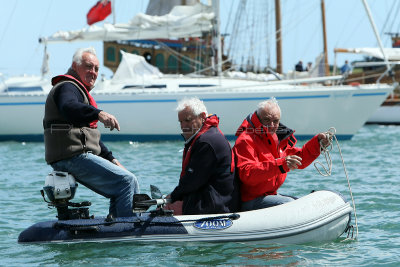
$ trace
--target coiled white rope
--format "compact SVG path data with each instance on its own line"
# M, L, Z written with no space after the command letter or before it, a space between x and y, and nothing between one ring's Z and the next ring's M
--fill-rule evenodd
M318 161L314 162L314 165L318 172L324 177L331 176L332 170L332 160L330 154L331 149L332 151L333 144L333 140L335 140L339 152L346 177L351 198L354 212L356 233L354 239L357 239L358 235L358 224L356 210L355 202L353 196L347 171L346 166L344 161L339 143L336 137L336 129L332 126L325 134L327 135L329 140L329 144L325 146L320 142L321 153L323 153L325 157L326 162L328 166L328 169L321 163ZM322 171L316 166L319 165L323 168L325 173L320 172Z

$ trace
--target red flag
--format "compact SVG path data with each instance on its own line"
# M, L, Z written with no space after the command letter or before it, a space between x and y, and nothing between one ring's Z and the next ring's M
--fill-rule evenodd
M97 22L104 20L107 16L111 14L111 1L105 0L107 1L102 0L104 1L98 1L95 6L92 7L87 14L87 21L88 25L91 25Z

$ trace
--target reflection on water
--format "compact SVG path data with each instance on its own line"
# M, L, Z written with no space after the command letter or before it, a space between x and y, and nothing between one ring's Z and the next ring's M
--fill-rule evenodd
M241 253L237 256L244 258L248 260L261 260L262 263L266 263L270 265L272 264L276 264L284 262L287 263L283 266L296 266L300 264L299 260L294 255L292 250L288 250L283 246L275 246L267 247L261 246L259 247L253 248L246 253Z

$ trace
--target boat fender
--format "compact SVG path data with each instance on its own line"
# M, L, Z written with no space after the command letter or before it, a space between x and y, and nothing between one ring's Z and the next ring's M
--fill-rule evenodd
M348 85L350 85L354 87L359 87L361 84L358 82L352 82Z

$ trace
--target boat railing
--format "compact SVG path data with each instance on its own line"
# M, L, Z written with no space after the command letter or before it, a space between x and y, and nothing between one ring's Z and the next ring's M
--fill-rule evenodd
M300 85L302 90L310 90L308 91L318 90L326 85L321 85L321 83L344 79L342 75L338 75L336 76L298 79L288 80L270 81L266 82L262 81L248 81L247 83L238 85L234 84L228 84L222 85L217 83L213 84L212 81L208 81L210 86L175 86L168 86L168 80L163 88L142 88L138 86L121 90L95 90L93 94L113 94L117 93L119 94L123 93L130 94L140 94L147 93L145 94L180 93L186 93L188 92L193 93L208 92L213 93L230 92L263 91L269 87L271 91L291 91L296 90L296 85ZM326 89L332 89L328 85ZM284 85L293 85L288 87Z
M397 65L400 65L400 61L394 61L384 62L378 61L380 62L356 62L352 64L355 67L370 67L383 66L387 66L389 63L390 68L386 69L379 77L376 82L379 84L382 78L386 76L389 76L393 78L393 82L395 82L393 73L393 67Z

